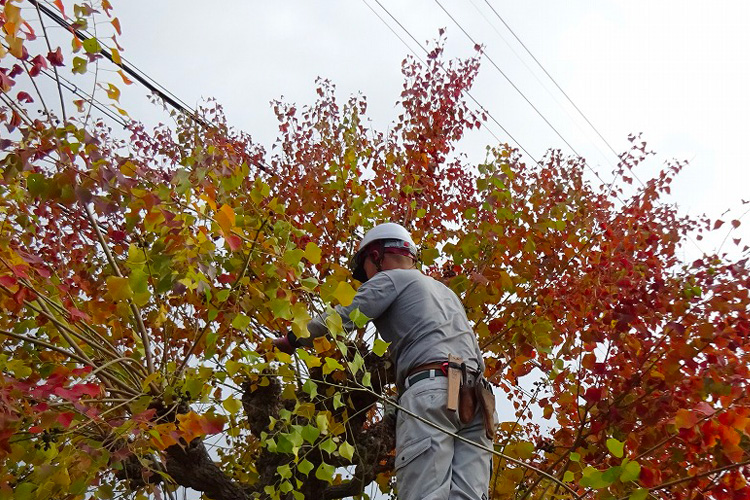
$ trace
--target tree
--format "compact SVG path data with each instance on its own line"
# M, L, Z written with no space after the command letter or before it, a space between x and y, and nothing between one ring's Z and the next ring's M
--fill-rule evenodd
M680 262L678 251L690 235L720 228L721 221L688 219L659 201L683 165L672 163L628 197L622 186L593 185L585 179L585 161L551 150L540 164L527 164L516 150L502 144L488 148L485 163L470 166L454 149L466 130L481 126L485 117L464 101L479 68L479 55L463 60L444 60L442 34L424 63L406 59L400 116L387 134L366 126L366 100L357 96L339 105L331 82L319 81L317 102L303 108L276 101L280 135L270 153L227 124L219 105L209 101L197 116L174 113L175 126L150 129L131 121L123 138L102 119L94 120L85 101L55 110L39 79L43 74L84 73L106 53L119 64L118 50L73 34L75 54L65 55L21 15L44 16L4 0L0 117L9 134L2 142L0 262L0 497L19 499L168 495L183 485L216 500L262 498L339 498L359 495L374 480L386 494L393 491L393 417L382 401L393 394L386 348L367 328L348 338L332 320L333 338L316 340L314 350L289 356L271 349L270 339L290 329L301 336L311 314L350 300L355 292L346 263L357 234L380 220L407 224L423 247L424 270L447 284L461 296L487 358L487 376L516 408L515 415L502 415L497 429L492 498L588 497L615 498L749 498L750 406L747 399L750 336L747 258L732 262L726 255L708 255L691 263ZM75 7L73 22L80 29L102 16L120 31L107 1ZM632 136L632 149L622 155L617 174L622 179L650 154L641 139ZM120 92L114 83L101 84L116 107ZM536 380L531 393L520 385L524 376ZM28 107L33 101L45 108L38 115Z

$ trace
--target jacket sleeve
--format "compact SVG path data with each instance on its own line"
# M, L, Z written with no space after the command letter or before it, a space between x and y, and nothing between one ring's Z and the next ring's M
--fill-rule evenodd
M384 272L379 272L359 288L351 304L347 306L336 306L335 310L341 317L344 328L348 331L356 330L356 326L350 319L351 312L357 309L370 319L376 319L387 310L396 297L397 291L393 280ZM307 327L310 335L307 339L301 338L297 340L302 346L312 346L312 339L328 334L328 330L325 323L327 314L321 314L308 323Z

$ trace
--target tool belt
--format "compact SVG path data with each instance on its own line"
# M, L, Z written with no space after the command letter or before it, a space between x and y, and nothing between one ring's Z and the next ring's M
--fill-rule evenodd
M432 375L448 377L448 394L446 406L448 411L458 411L459 420L466 425L473 420L477 411L482 412L486 436L490 439L494 439L495 429L494 419L495 405L495 398L490 384L480 373L467 367L460 357L449 355L449 362L424 364L412 369L407 376L408 386Z

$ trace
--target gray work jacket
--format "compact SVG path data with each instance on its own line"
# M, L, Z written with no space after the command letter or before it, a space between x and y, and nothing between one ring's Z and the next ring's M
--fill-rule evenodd
M350 331L356 328L349 315L355 308L372 320L381 338L390 343L389 351L395 363L398 389L403 392L405 377L413 368L428 363L447 361L449 353L462 357L468 368L484 372L484 365L476 337L468 321L462 304L454 292L438 281L414 269L393 269L379 272L360 287L351 304L345 307L337 306L336 310L341 317L345 328ZM328 334L324 314L313 319L308 325L308 330L313 338Z

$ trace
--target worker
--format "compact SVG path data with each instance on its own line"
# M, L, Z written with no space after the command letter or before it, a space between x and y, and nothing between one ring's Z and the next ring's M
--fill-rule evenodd
M488 417L482 411L470 412L468 418L461 419L458 412L448 408L450 370L461 368L462 383L468 387L483 381L484 364L478 344L461 302L454 292L438 281L421 273L416 267L418 250L408 231L399 224L384 222L366 233L351 261L353 276L362 283L350 305L335 307L347 331L356 329L349 314L356 309L372 320L380 336L389 343L389 352L394 362L399 395L398 406L404 410L397 413L395 466L399 499L487 499L491 465L491 453L486 449L491 446L495 428L488 421L494 412L494 398ZM312 339L327 334L325 314L315 318L308 324L309 338L297 338L291 333L273 342L277 348L290 353L298 346L312 346ZM454 434L481 445L484 449L458 439ZM442 431L409 414L416 415L437 425ZM449 362L449 357L462 363Z

